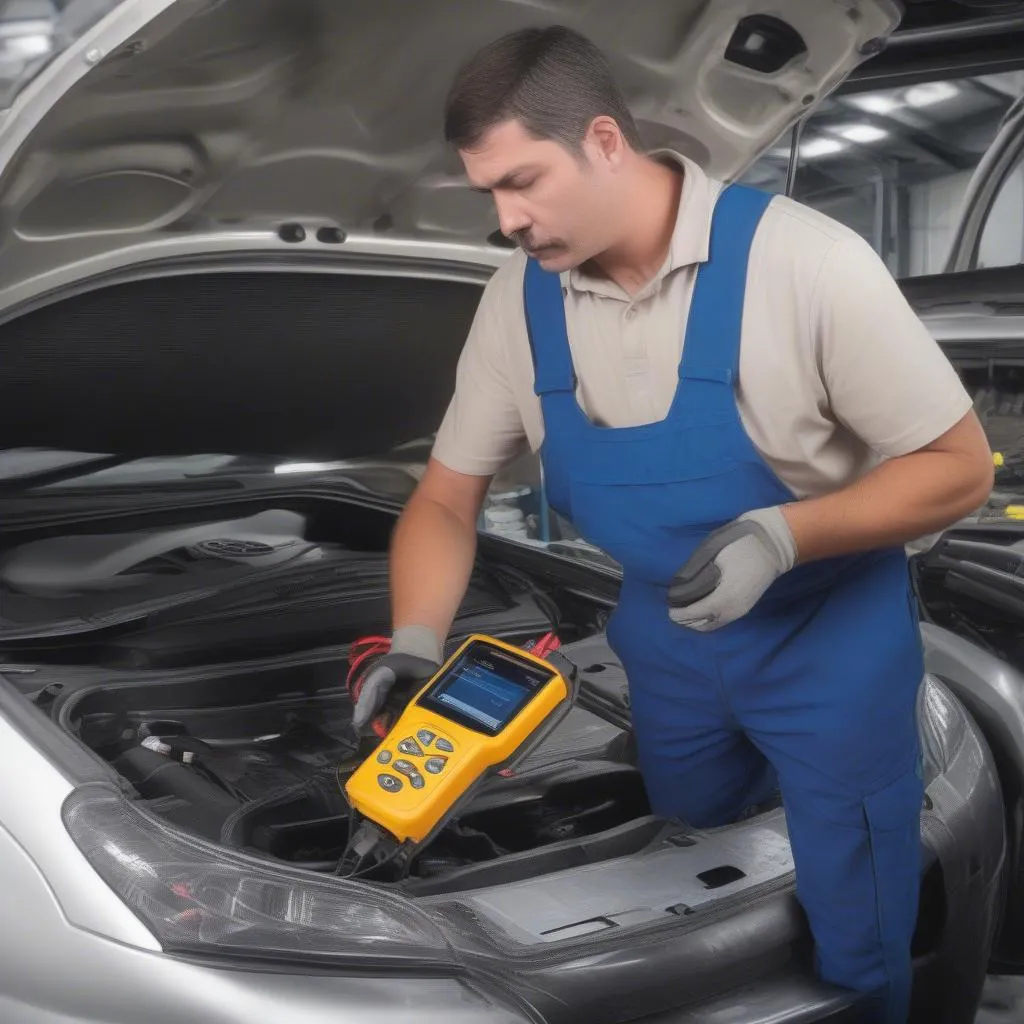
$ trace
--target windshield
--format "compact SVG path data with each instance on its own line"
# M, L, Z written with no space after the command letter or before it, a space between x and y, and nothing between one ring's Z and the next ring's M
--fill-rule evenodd
M0 3L0 110L7 109L22 90L58 55L125 0L9 0Z

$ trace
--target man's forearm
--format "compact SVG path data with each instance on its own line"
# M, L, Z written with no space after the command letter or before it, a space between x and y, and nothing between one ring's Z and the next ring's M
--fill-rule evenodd
M477 537L475 523L466 522L444 505L420 493L415 493L400 518L392 540L390 568L394 628L419 624L431 628L442 642L447 635L466 590L475 558Z
M992 487L992 460L986 444L978 442L974 424L966 425L971 443L963 450L926 449L882 463L851 486L828 495L783 506L783 512L795 540L799 562L902 544L944 529L983 505Z

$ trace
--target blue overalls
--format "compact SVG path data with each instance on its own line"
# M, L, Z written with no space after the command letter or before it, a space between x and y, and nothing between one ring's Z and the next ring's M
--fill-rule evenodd
M828 982L874 995L877 1019L892 1024L906 1020L911 979L910 944L916 921L921 863L920 812L923 799L915 705L924 669L918 622L903 548L801 564L775 582L749 614L715 632L700 633L675 624L668 616L666 587L704 536L749 510L792 501L794 496L759 455L742 426L735 399L748 255L758 223L771 196L733 185L721 193L713 217L708 261L698 268L675 397L665 420L635 427L609 428L593 424L578 405L559 277L528 261L524 283L525 309L545 430L541 456L551 504L589 540L617 559L625 570L619 603L608 627L608 640L628 674L639 763L654 812L704 828L727 824L768 795L777 780L783 797L797 874L797 892L815 938L817 972Z

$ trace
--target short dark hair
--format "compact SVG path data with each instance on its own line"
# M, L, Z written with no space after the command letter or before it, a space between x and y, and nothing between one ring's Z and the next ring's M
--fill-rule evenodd
M578 154L588 126L599 116L613 117L632 149L642 149L637 128L605 55L590 40L563 25L521 30L502 36L476 53L457 73L446 102L444 125L446 140L460 150L473 147L495 124L516 118L534 138L556 140Z

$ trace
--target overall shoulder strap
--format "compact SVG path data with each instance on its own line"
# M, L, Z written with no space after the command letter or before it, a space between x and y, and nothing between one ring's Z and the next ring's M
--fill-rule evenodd
M750 250L758 225L773 196L760 190L733 184L723 189L716 203L712 219L708 260L698 268L689 314L679 374L682 379L699 379L732 383L737 379L744 304Z
M524 310L534 366L534 391L538 395L560 392L575 393L576 376L572 361L567 332L563 297L559 275L545 271L536 260L528 259L524 274Z

